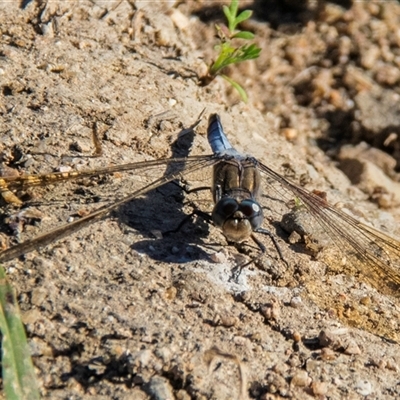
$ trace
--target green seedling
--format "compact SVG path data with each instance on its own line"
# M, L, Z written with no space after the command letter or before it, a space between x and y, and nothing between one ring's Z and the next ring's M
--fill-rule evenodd
M243 101L247 103L247 96L245 90L236 82L227 76L221 73L224 68L231 64L236 64L248 60L258 58L261 49L254 44L244 44L239 47L235 47L232 42L236 39L243 40L251 40L255 37L252 32L236 30L238 24L250 18L253 11L245 10L238 15L238 10L239 0L232 0L230 6L223 6L223 11L228 22L228 27L215 25L220 43L215 47L219 54L217 58L210 66L207 75L201 78L201 83L205 86L212 82L215 77L219 75L229 82L239 93Z
M24 327L21 321L17 300L13 289L7 279L4 269L0 266L0 320L1 342L2 357L1 358L3 385L6 400L35 400L40 398L39 391L26 337Z

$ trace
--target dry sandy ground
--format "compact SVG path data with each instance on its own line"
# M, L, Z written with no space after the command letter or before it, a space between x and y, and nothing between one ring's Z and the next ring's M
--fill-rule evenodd
M398 194L396 168L399 152L397 135L400 130L398 82L400 78L400 7L397 2L324 2L263 1L242 3L255 8L254 18L245 27L255 32L262 50L260 59L229 70L247 88L250 101L245 106L222 79L204 88L196 81L213 55L214 23L221 21L220 2L205 2L94 1L0 2L0 150L4 173L39 173L91 168L166 157L208 153L205 118L193 135L177 136L194 123L202 110L219 113L234 147L253 155L307 189L326 191L331 202L339 202L375 226L396 235ZM196 217L175 233L164 235L196 207L208 212L213 203L207 192L186 193L171 183L117 209L112 215L51 245L4 264L18 294L43 397L54 399L277 399L281 398L382 399L400 398L399 300L385 295L342 270L344 255L324 260L309 255L303 246L293 246L276 222L281 218L273 205L266 207L266 226L275 233L288 267L282 262L268 238L261 238L268 253L244 268L237 280L231 280L233 268L259 251L253 245L240 251L228 245L218 230ZM117 174L31 191L23 196L35 204L20 211L20 222L12 224L3 216L3 246L17 242L11 228L24 239L72 220L109 201L126 196L151 176ZM102 142L103 156L93 158L92 127L95 122ZM377 147L371 150L367 144L352 146L363 140ZM239 371L245 376L241 390Z

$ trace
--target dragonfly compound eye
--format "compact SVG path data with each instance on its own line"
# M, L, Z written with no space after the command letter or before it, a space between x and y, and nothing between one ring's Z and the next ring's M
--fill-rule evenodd
M257 229L261 226L263 219L263 212L261 207L256 201L248 199L249 200L244 200L240 203L239 207L239 211L241 211L242 212L244 216L246 216L250 223L253 231Z
M227 219L233 216L233 215L239 208L239 204L235 199L228 197L224 197L219 201L214 208L212 215L212 218L215 225L221 228Z

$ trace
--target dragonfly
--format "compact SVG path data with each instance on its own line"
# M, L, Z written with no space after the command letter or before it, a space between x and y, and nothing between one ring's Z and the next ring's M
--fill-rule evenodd
M59 183L73 179L125 172L132 172L137 176L149 174L149 171L159 171L165 167L167 172L155 179L147 182L127 196L100 207L86 216L11 247L0 252L0 262L5 262L46 246L89 224L101 220L112 211L129 202L144 196L149 192L169 182L182 180L206 169L212 170L211 188L214 206L211 216L214 225L220 229L229 242L242 243L252 239L256 241L259 233L269 235L281 257L283 258L271 231L263 227L265 208L262 199L269 198L278 202L280 211L283 215L300 210L307 213L307 217L324 230L346 259L365 280L380 291L395 297L400 297L400 242L383 232L363 223L330 203L320 193L308 191L272 169L252 156L240 153L230 143L224 131L220 117L216 114L211 114L209 118L207 134L212 153L207 155L194 155L180 158L176 157L129 163L91 170L5 177L0 177L0 194L5 198L13 200L14 192L34 186Z

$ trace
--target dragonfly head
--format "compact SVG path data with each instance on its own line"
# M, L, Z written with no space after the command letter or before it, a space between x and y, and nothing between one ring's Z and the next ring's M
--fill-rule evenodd
M215 206L212 214L212 218L216 226L222 229L223 233L229 241L236 242L241 242L249 238L252 232L259 228L261 226L263 219L263 214L261 206L255 201L251 199L245 199L239 203L236 199L229 197L222 197Z

